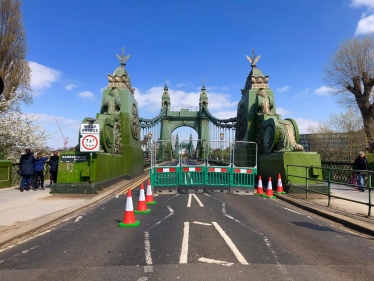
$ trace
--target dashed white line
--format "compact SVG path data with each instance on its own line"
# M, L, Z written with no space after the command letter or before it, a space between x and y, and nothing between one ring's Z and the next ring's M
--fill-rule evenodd
M115 196L116 200L119 196L119 194L118 194Z
M182 264L187 264L188 254L188 249L189 231L189 222L184 222L184 230L182 244L180 259L179 263Z
M166 207L169 209L170 213L174 213L174 210L169 206Z
M222 202L222 213L225 214L226 214L226 211L225 204L226 203Z
M195 224L205 225L209 226L213 224L200 222L196 221L193 221L195 222L191 222Z
M291 209L285 208L284 206L284 209L294 213L303 215L303 214L298 212Z
M240 263L244 265L248 265L248 263L232 241L222 228L219 226L217 222L212 222L212 223L225 241L230 248L233 252L236 257Z
M153 265L151 254L151 249L149 236L149 232L147 231L144 232L144 236L145 254L145 259L147 266L144 267L144 272L153 272L153 268L152 263Z
M46 231L35 235L26 239L15 244L9 246L3 249L0 249L0 252L2 252L12 248L18 245L22 244L31 240L39 236L41 236L50 232L56 228L51 228L53 229L50 229Z
M226 266L230 266L234 264L233 263L229 263L225 261L215 260L202 257L197 260L199 261L208 263L221 264Z
M75 219L74 223L79 222L82 218L82 216L78 216L76 220Z

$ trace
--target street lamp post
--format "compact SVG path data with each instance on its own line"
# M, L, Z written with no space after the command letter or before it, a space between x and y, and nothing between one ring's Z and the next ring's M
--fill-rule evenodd
M151 156L151 167L153 167L153 155L152 148L152 144L151 139L152 141L152 133L149 132L148 135L148 150Z
M223 163L223 142L224 136L223 132L220 133L221 147L221 159Z

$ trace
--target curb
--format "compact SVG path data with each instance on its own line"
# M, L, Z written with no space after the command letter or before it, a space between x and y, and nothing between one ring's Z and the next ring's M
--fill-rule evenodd
M141 175L135 178L130 180L126 180L119 182L114 185L109 187L100 194L92 198L73 206L36 218L22 224L24 227L18 229L12 230L12 226L8 228L11 233L18 232L10 238L6 238L2 241L0 241L0 248L9 243L26 235L28 235L36 231L41 228L46 227L51 224L55 222L71 215L74 213L82 210L107 199L119 190L131 186L131 184L139 180L147 174L147 171L144 171ZM6 232L7 230L3 231Z
M297 201L290 198L286 195L278 194L277 198L296 206L300 208L311 212L341 224L352 229L356 230L369 235L374 236L374 224L367 222L356 220L358 219L351 218L331 212L318 209L310 206L304 205L300 202Z

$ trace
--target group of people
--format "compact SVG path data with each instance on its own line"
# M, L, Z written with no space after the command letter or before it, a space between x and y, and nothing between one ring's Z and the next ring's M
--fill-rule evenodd
M23 154L20 159L20 171L22 178L20 187L20 191L23 192L24 190L29 191L31 188L36 191L38 190L40 183L40 189L44 189L44 166L46 161L49 160L50 172L50 185L57 182L58 161L59 159L58 152L54 151L52 156L43 156L41 152L38 152L36 156L32 153L30 149L26 149L26 154ZM31 181L33 177L33 182Z

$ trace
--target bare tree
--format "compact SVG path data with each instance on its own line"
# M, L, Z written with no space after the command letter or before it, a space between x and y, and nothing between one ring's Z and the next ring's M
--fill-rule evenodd
M316 126L309 126L307 130L310 134L309 137L310 149L319 153L321 156L322 161L348 161L352 162L357 156L357 152L364 149L367 145L366 140L365 133L363 129L363 123L361 115L357 109L348 108L346 112L335 114L330 114L328 119L324 121L320 121Z
M0 0L0 75L4 82L4 92L0 97L0 101L2 101L2 106L0 109L2 111L6 110L7 106L18 106L21 101L31 104L32 98L30 85L31 71L28 62L25 60L26 56L27 46L20 7L21 5L20 0ZM12 103L6 102L12 99Z
M338 103L345 107L358 107L360 111L362 118L369 151L374 152L374 106L372 94L372 90L374 86L374 33L359 37L354 37L343 42L335 53L331 56L329 64L325 67L324 74L324 79L327 84L334 89L334 94L338 96Z

